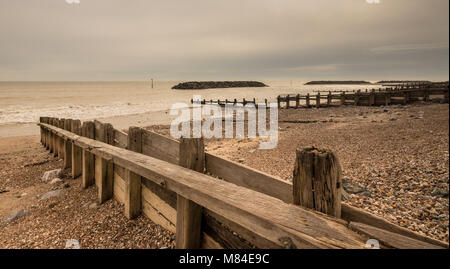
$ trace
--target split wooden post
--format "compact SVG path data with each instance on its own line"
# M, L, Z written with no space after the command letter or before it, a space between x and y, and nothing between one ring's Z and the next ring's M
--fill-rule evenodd
M95 175L98 187L98 201L100 205L113 197L114 170L113 161L100 156L95 156ZM99 141L109 144L114 144L114 135L113 128L111 124L101 124L100 127Z
M82 175L82 171L83 163L82 157L83 153L81 148L72 143L72 178L74 179ZM82 135L81 124L80 120L72 120L71 125L71 132L81 136Z
M87 150L86 149L82 149L82 186L83 188L87 188L95 183L95 160L94 155ZM82 136L87 137L85 138L95 139L95 126L93 122L89 121L90 122L84 122L82 128Z
M320 108L320 93L321 92L317 93L316 98L316 108Z
M187 198L177 194L177 211L176 234L176 247L179 249L196 249L201 247L201 231L202 207ZM205 159L203 138L194 138L190 139L186 138L180 138L180 157L179 164L184 167L203 173L205 168Z
M342 189L341 168L338 159L332 151L317 149L313 147L301 150L297 150L296 155L296 161L293 176L293 198L294 204L306 207L335 217L340 218L341 214L341 193Z
M71 168L72 166L72 144L69 140L65 139L64 138L63 144L64 142L64 168ZM65 119L64 122L64 130L71 132L72 119Z
M129 219L133 219L141 214L141 176L138 175L127 169L125 169L125 197L124 206L125 216ZM136 127L130 127L128 134L128 144L127 149L136 152L142 153L142 137L143 129Z

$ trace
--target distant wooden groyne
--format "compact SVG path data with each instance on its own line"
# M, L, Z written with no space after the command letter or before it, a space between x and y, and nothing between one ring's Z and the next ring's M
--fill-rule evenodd
M279 95L277 98L278 108L317 108L346 105L367 106L385 106L399 104L408 104L417 101L430 101L434 98L439 98L444 102L448 102L449 98L449 82L435 82L433 83L416 83L396 85L397 86L376 89L352 90L344 90L312 91L316 94L289 94ZM211 99L207 100L205 99L196 101L197 104L208 105L215 105L224 106L228 104L233 105L240 105L245 106L250 103L256 106L262 104L268 107L269 103L268 98L263 101L258 101L254 98L249 100L244 98L241 100L235 99L229 100ZM192 105L195 101L191 99Z
M308 94L304 95L297 94L297 95L288 94L277 96L278 108L309 108L316 107L316 108L345 105L366 106L385 106L397 104L406 104L417 101L429 101L433 98L439 96L444 102L448 102L449 96L449 85L446 81L445 83L436 83L415 85L403 85L390 88L384 88L367 90L341 91L337 93L332 91L320 91L313 95Z
M215 100L212 99L208 100L205 99L201 100L195 102L197 104L207 105L205 104L213 105L217 105L224 106L228 104L233 105L242 105L244 106L248 104L252 104L256 105L260 103L257 103L256 98L254 98L251 100L247 100L244 98L243 97L242 101L237 100L239 99L229 100L228 99L222 100L219 99ZM268 106L268 100L266 99L265 98L263 103L267 106ZM193 98L192 100L191 98L191 104L194 104L194 102Z

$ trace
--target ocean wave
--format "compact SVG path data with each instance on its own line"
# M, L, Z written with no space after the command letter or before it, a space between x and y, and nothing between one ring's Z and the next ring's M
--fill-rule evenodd
M107 105L87 105L89 106L73 105L44 108L23 108L13 107L0 112L0 124L13 123L34 123L39 121L39 117L45 116L49 117L68 118L84 120L109 117L130 115L158 111L163 111L171 108L167 105L154 103L148 104L134 104L128 102L124 103L118 103Z

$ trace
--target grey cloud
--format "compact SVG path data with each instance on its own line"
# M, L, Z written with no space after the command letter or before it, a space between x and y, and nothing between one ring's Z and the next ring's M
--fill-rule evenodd
M0 80L142 80L152 76L158 79L236 79L240 78L281 79L343 78L382 79L393 76L415 76L428 79L448 79L448 35L449 29L448 0L382 0L380 4L369 4L364 0L236 0L220 1L198 0L185 1L107 0L82 0L76 5L69 5L63 0L0 0Z

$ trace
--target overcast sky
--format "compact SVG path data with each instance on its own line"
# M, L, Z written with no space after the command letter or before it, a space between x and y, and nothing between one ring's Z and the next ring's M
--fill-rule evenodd
M145 80L152 77L158 80L257 79L265 80L356 79L376 80L381 79L416 79L449 80L449 0L380 0L380 4L370 4L365 0L163 0L80 0L80 4L67 4L72 0L0 0L0 80L6 81L19 80Z

